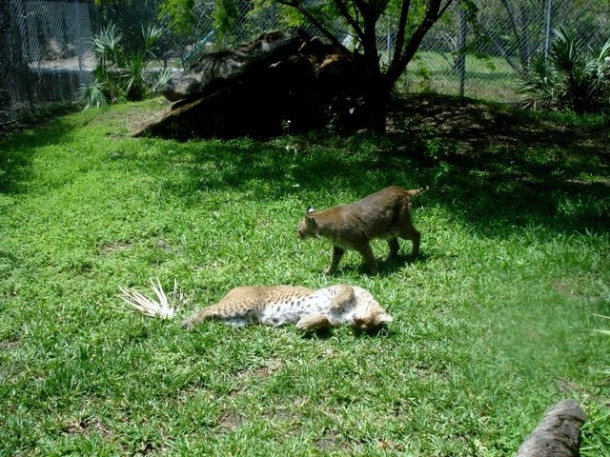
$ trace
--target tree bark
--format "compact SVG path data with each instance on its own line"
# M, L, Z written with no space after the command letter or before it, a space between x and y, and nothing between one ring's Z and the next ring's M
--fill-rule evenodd
M576 401L572 400L563 400L555 405L549 410L544 418L535 429L526 439L519 448L516 457L575 457L579 456L580 438L580 430L587 417Z

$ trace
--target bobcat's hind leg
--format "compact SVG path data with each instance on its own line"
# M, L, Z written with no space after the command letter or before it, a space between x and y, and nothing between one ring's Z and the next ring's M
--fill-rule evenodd
M413 228L409 235L409 239L411 239L413 244L411 254L412 256L416 256L419 254L421 235L419 231L418 231Z
M296 327L301 330L305 332L309 332L318 330L327 329L338 326L340 323L336 320L327 315L321 314L312 314L303 317L297 322Z
M330 267L327 269L326 273L329 274L333 274L336 270L340 261L343 256L345 252L345 250L337 246L333 246L333 250L332 254L331 263Z
M413 256L417 256L419 252L421 236L420 232L414 227L410 218L410 217L404 221L400 230L400 237L404 239L411 240L413 244L412 246L411 255Z
M385 260L386 262L389 261L397 256L399 251L399 245L398 238L394 237L387 240L389 247L389 251L388 255Z
M186 318L182 320L181 324L182 328L183 328L188 331L193 331L196 325L200 323L204 320L204 316L201 316L203 310L201 310L197 312Z
M196 326L200 324L207 319L212 319L220 317L219 313L217 311L219 305L211 305L193 313L193 314L182 320L181 325L185 330L189 331L193 331Z

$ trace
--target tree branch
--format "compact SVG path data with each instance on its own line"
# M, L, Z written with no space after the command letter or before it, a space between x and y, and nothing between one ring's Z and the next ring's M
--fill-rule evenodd
M349 50L318 20L303 6L299 0L277 0L277 3L295 8L302 14L334 45L340 49L347 54L351 54Z
M400 13L396 38L396 43L394 49L393 56L391 62L389 71L391 71L391 67L398 63L401 55L405 40L406 23L407 23L410 10L411 2L410 0L403 0Z
M516 457L575 457L579 455L580 439L580 431L587 418L586 414L575 400L563 400L555 405L549 410L544 418L522 444L517 453Z
M370 14L370 9L368 5L362 0L352 0L357 9L360 11L363 17L368 17Z
M338 8L343 17L346 19L349 24L354 30L360 41L362 42L363 37L364 33L362 29L355 18L351 15L345 4L342 0L333 0L335 4Z
M443 0L431 0L428 5L423 19L415 31L412 35L396 61L393 61L384 78L386 85L392 86L402 73L418 49L424 37L429 30L440 17L455 0L448 0L443 4Z

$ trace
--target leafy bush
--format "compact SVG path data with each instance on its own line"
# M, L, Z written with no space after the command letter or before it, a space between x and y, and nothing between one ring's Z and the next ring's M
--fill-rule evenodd
M124 99L131 101L143 100L151 90L160 86L159 81L164 82L169 76L167 70L149 71L149 65L156 58L155 51L158 42L162 35L162 29L152 25L141 28L142 40L142 49L126 50L121 43L122 37L114 24L110 24L98 33L93 39L94 50L97 60L97 66L94 72L95 82L83 91L83 101L85 108L98 107Z
M555 31L555 39L547 59L540 55L534 59L530 68L521 78L521 85L518 92L526 95L525 106L533 108L558 109L568 109L580 113L606 111L610 105L610 38L598 52L594 53L586 47L584 41L573 33L562 28Z

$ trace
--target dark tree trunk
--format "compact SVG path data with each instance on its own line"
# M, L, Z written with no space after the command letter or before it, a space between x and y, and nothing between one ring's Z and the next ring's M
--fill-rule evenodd
M586 419L586 415L575 400L565 400L558 403L550 409L544 418L531 434L526 439L520 447L516 457L575 457L579 456L580 438L580 430Z
M370 131L381 134L386 133L386 124L388 108L391 98L389 91L385 87L382 81L378 80L377 83L372 83L364 95L364 109L366 113L365 122L366 122L366 126Z

